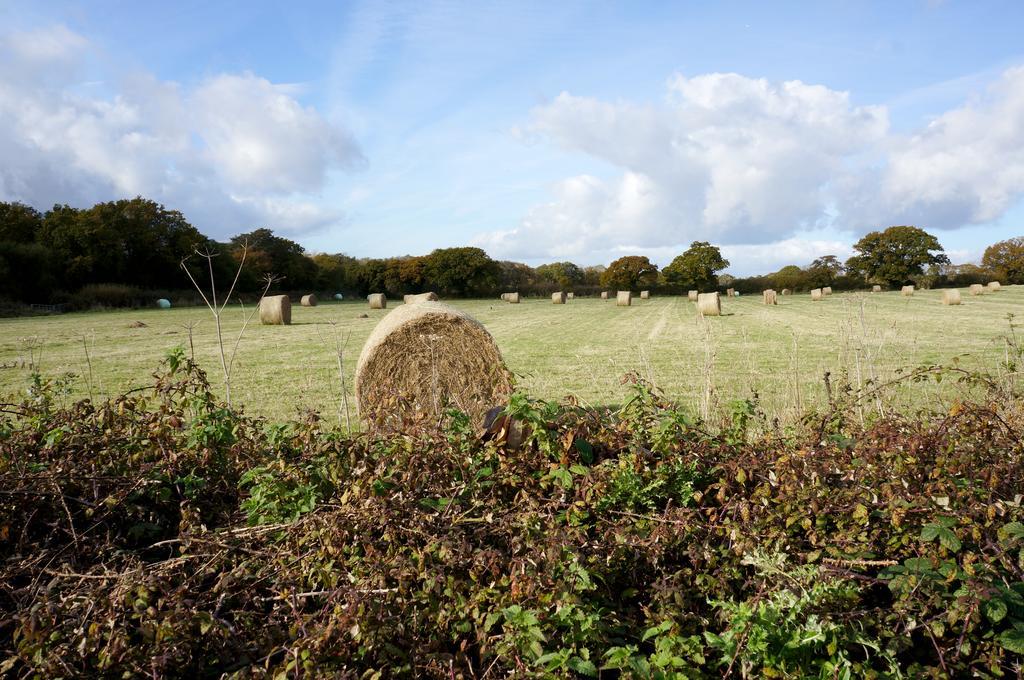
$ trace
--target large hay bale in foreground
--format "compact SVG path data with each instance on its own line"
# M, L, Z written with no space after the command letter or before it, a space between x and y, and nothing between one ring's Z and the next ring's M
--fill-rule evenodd
M428 293L414 294L407 294L403 296L403 302L406 304L414 304L427 301L438 301L439 299L438 295L433 292L426 292Z
M961 295L959 290L953 289L944 289L942 297L942 305L961 305Z
M387 305L387 300L385 294L381 293L374 293L367 296L370 309L385 309Z
M485 413L493 407L503 405L512 390L511 376L492 337L480 323L463 312L440 302L425 301L416 304L400 306L383 318L368 338L357 363L355 390L359 415L373 428L397 429L411 421L437 422L447 408L456 408L470 415L475 425L479 425Z
M162 298L156 301L158 308L163 309L168 309L172 307L171 303L168 299Z
M985 287L981 284L971 284L969 287L969 291L970 295L975 296L981 295L985 292Z
M688 300L691 302L697 302L699 294L699 291L695 290L688 290Z
M290 298L286 295L278 295L274 296L266 296L260 299L259 308L259 313L261 324L268 325L289 325L291 322L291 307Z
M812 301L819 301L823 299L823 294L821 288L817 288L810 291Z
M763 291L763 303L766 305L777 305L777 292L771 289Z
M901 295L907 297L913 296L914 292L914 285L906 285L901 288Z
M697 306L697 312L703 316L721 316L721 307L720 296L718 292L712 292L710 293L703 293L698 295Z
M988 287L990 291L995 292L999 291L1001 289L1001 285L999 281L992 281L988 283Z
M551 298L553 304L565 304L567 297L565 292L558 292L552 293Z
M609 299L609 292L607 291L602 291L601 294L601 300L605 300Z
M832 290L830 286L826 286L821 289L824 296L827 296L832 294Z
M301 306L309 307L313 307L317 306L317 299L315 294L308 294L301 297Z
M640 292L640 298L643 299L649 299L650 295L650 293L648 290L644 290Z
M872 288L871 292L873 293L877 293L882 292L882 288L881 285L876 284L872 286Z
M631 300L632 298L631 291L618 291L617 293L616 302L617 306L631 306Z

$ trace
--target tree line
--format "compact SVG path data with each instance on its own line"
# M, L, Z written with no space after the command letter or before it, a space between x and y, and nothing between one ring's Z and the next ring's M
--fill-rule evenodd
M561 289L586 294L602 290L649 289L669 293L730 287L749 294L767 288L803 290L829 285L843 290L877 283L894 287L908 282L923 287L967 284L996 278L1005 283L1024 283L1024 236L999 242L986 249L981 265L952 265L935 236L913 226L896 226L866 235L854 246L856 254L844 262L829 254L805 266L790 265L768 275L739 278L720 273L730 265L716 246L698 240L661 270L645 256L624 256L605 266L582 267L566 260L533 267L519 262L493 260L483 250L473 247L440 248L427 255L386 258L356 258L343 253L307 253L301 245L262 227L222 242L206 237L180 214L144 197L101 203L84 209L59 204L44 213L21 203L0 203L0 299L30 303L77 302L119 304L160 292L188 291L192 287L181 262L197 277L208 278L211 265L217 285L229 285L244 255L245 261L236 289L243 295L259 294L268 275L276 278L275 290L363 295L380 291L392 296L432 290L449 297L489 296L505 291L542 295ZM196 253L213 254L209 262Z

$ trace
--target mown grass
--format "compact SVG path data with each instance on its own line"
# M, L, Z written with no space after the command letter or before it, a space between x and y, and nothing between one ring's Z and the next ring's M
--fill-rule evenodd
M622 398L621 376L633 370L660 387L667 396L708 415L732 399L747 398L756 392L765 411L783 421L826 399L824 375L828 371L833 386L891 380L909 366L957 361L968 370L1002 371L1011 325L1007 316L1024 309L1024 285L977 297L966 296L958 308L940 305L941 291L919 291L910 299L893 292L878 294L837 294L813 304L807 295L780 297L778 307L763 307L759 296L723 300L724 317L701 320L685 297L655 297L622 309L613 302L581 297L561 307L544 300L527 300L516 306L488 300L461 300L451 303L473 315L489 329L523 388L533 396L555 400L571 394L586 404L618 403ZM214 322L205 308L95 312L0 320L0 395L13 398L28 385L33 362L45 374L76 373L72 396L108 397L146 384L162 356L174 346L185 346L208 372L216 391L222 392ZM334 346L336 335L344 346L344 370L351 410L355 363L364 341L387 310L369 310L363 300L293 308L293 326L249 326L239 345L233 379L233 399L250 413L278 420L290 418L299 410L313 409L340 419L341 392ZM956 387L917 382L897 390L900 406L914 407ZM224 311L225 336L230 348L243 320L238 308ZM129 328L137 320L146 327Z

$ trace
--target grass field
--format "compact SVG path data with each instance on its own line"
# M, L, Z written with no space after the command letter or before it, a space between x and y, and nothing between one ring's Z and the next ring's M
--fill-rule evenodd
M940 305L941 291L919 291L910 299L893 292L877 294L837 294L815 303L806 295L780 297L778 307L763 307L759 295L723 300L723 317L701 320L685 297L655 297L622 309L613 302L581 297L561 307L544 300L527 300L518 306L484 299L453 302L488 327L523 389L534 397L555 399L571 394L588 404L618 404L626 393L619 382L625 373L636 370L671 396L707 415L728 400L759 394L765 410L783 420L824 399L823 373L830 371L834 385L847 376L853 384L893 378L897 369L958 359L962 367L997 371L1005 358L1010 326L1007 314L1024 312L1024 285L977 297L965 296L958 308ZM9 401L28 386L32 362L47 376L75 372L74 395L99 398L144 385L167 351L177 346L189 347L188 323L195 322L191 345L218 392L222 389L214 323L206 308L96 312L0 320L0 393ZM250 412L280 421L294 416L298 409L315 408L331 419L340 418L341 392L335 348L335 333L345 342L344 371L351 409L354 367L364 340L387 310L368 310L365 302L324 303L315 308L293 307L292 326L249 326L240 342L233 375L233 398ZM899 397L904 405L919 403L956 387L926 383L907 386ZM233 344L243 317L237 308L224 312L225 337ZM146 327L130 328L138 320Z

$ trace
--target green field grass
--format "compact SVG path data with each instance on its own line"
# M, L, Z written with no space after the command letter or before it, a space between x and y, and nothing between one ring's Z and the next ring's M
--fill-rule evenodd
M759 295L723 300L723 317L701 320L685 297L656 297L622 308L595 298L578 298L561 307L546 300L527 300L516 306L488 300L460 300L452 303L477 318L491 331L523 390L538 398L557 399L571 394L588 405L621 403L624 393L621 376L635 370L673 397L706 415L730 399L747 398L756 390L766 411L785 420L824 400L824 372L831 372L833 383L892 379L898 369L957 360L966 368L997 371L1007 355L1008 314L1024 311L1024 286L1013 286L978 297L965 296L960 307L940 305L941 291L919 291L910 299L893 292L877 294L837 294L817 303L805 295L780 297L778 307L763 307ZM191 346L218 392L222 391L214 321L206 308L112 311L0 320L0 395L16 400L29 384L32 358L45 376L75 372L74 396L105 397L145 385L165 354L176 346L190 347L187 326L195 321ZM233 377L233 398L249 412L282 421L309 407L338 420L341 391L334 345L336 332L345 342L344 370L351 409L355 362L365 339L388 310L368 310L365 302L324 303L315 308L293 307L292 326L249 326L240 342ZM907 386L900 397L905 405L919 403L955 388L930 383ZM238 308L224 311L225 336L232 345L242 322ZM146 327L129 328L137 320Z

